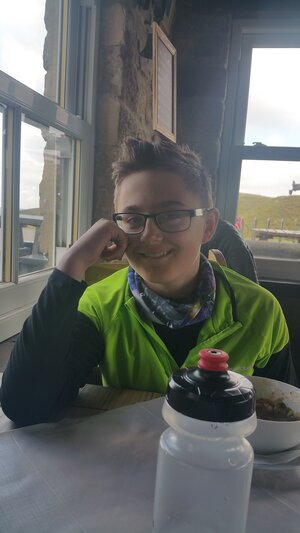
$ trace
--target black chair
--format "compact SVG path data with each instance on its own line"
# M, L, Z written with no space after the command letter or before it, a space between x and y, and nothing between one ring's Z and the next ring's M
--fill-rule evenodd
M209 250L216 249L223 253L227 266L232 269L255 282L259 284L255 261L252 252L246 242L235 227L230 223L222 219L220 219L215 233L210 241L202 245L201 251L207 258L209 255Z

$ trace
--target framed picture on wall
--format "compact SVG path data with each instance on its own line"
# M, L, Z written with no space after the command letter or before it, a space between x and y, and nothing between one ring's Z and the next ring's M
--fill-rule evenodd
M176 59L176 50L158 24L154 22L152 31L153 67L153 130L158 131L168 138L176 142Z

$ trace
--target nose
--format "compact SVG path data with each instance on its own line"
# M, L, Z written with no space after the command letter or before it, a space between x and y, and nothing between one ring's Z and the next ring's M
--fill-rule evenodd
M156 223L154 218L148 218L146 221L145 227L143 232L140 237L141 241L146 241L151 243L154 242L158 242L162 240L163 238L163 234Z

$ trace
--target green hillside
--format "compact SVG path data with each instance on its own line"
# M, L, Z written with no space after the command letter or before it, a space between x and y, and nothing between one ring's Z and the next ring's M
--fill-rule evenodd
M237 217L242 217L244 220L244 238L251 238L251 230L255 218L258 220L256 226L262 228L266 227L267 219L271 219L269 227L273 229L280 229L282 218L284 222L283 229L300 230L300 195L294 195L275 197L269 197L252 194L240 193L237 211Z

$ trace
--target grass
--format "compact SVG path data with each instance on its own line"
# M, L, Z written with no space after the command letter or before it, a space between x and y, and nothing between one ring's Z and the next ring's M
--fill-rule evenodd
M240 193L237 211L237 217L242 217L244 220L244 237L250 239L251 237L251 229L254 225L254 219L257 219L256 227L263 228L267 227L267 219L270 219L269 227L273 229L281 229L281 222L283 219L283 229L295 230L300 231L300 195L294 195L274 197L269 197L245 193Z

